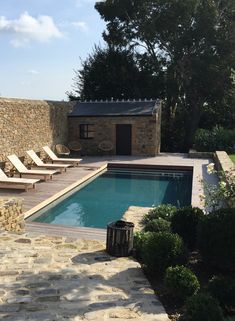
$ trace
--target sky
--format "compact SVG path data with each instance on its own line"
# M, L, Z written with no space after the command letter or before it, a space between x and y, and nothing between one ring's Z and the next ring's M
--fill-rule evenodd
M95 44L103 44L102 33L105 28L105 23L101 19L98 13L94 8L95 0L0 0L0 96L4 97L34 99L57 100L67 100L66 91L71 91L72 81L75 74L74 70L80 69L81 63L92 51Z

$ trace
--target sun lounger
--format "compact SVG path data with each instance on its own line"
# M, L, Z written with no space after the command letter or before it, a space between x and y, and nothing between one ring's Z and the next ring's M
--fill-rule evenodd
M62 173L64 170L64 173L69 166L68 164L58 164L44 163L33 150L28 150L30 151L26 151L26 152L29 156L34 162L38 168L43 168L59 170Z
M52 175L56 173L58 173L58 171L46 170L30 170L25 167L25 166L15 154L8 156L9 161L10 161L17 170L19 173L20 177L22 177L22 175L31 175L41 177L39 178L46 181L48 179L52 179Z
M10 188L10 189L14 188L18 189L23 187L26 191L31 187L31 188L35 188L35 184L41 180L35 179L31 179L15 178L9 177L4 173L2 169L0 169L0 188Z
M57 162L61 163L61 162L69 164L72 166L76 166L76 165L78 166L82 159L68 158L61 158L57 157L55 153L47 146L44 146L43 149L48 156L49 156L52 161L52 163L57 163Z

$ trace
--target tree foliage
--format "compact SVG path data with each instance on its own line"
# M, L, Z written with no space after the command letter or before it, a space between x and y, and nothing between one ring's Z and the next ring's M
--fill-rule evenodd
M164 114L166 123L169 125L165 127L165 137L171 137L176 125L181 127L182 137L182 148L188 149L192 145L195 133L202 118L204 110L210 110L211 114L217 117L232 111L229 102L234 97L233 88L232 71L235 67L234 16L235 4L234 0L109 0L102 2L97 2L95 7L107 24L107 30L103 33L103 37L108 44L110 48L117 49L124 48L135 51L152 66L152 75L159 75L159 68L164 72L165 98L166 102ZM217 118L212 125L214 127Z
M82 64L82 68L75 71L74 86L73 85L74 92L69 94L70 99L74 99L79 98L83 100L108 99L134 99L159 97L162 86L159 77L153 76L146 61L145 60L145 65L140 65L132 52L128 50L107 48L101 48L96 46L94 50Z

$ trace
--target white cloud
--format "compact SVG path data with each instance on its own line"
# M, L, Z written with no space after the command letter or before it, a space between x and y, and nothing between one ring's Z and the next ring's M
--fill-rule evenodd
M52 17L48 16L41 15L36 18L31 16L26 12L20 15L19 19L14 20L10 20L3 16L0 16L0 34L9 34L13 36L11 40L11 44L16 47L23 46L31 41L47 42L53 38L58 38L62 37L62 34L56 26L54 22Z
M28 70L27 72L32 75L38 75L39 73L40 72L34 69L30 69L32 70Z
M88 27L86 23L87 22L80 21L76 21L78 22L72 22L72 26L76 27L77 28L82 31L86 31L84 32L88 31Z

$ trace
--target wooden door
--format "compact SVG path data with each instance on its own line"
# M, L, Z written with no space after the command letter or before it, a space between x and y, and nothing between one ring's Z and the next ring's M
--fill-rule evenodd
M131 155L132 148L131 143L132 129L132 125L128 124L117 124L116 127L116 154L119 155Z

